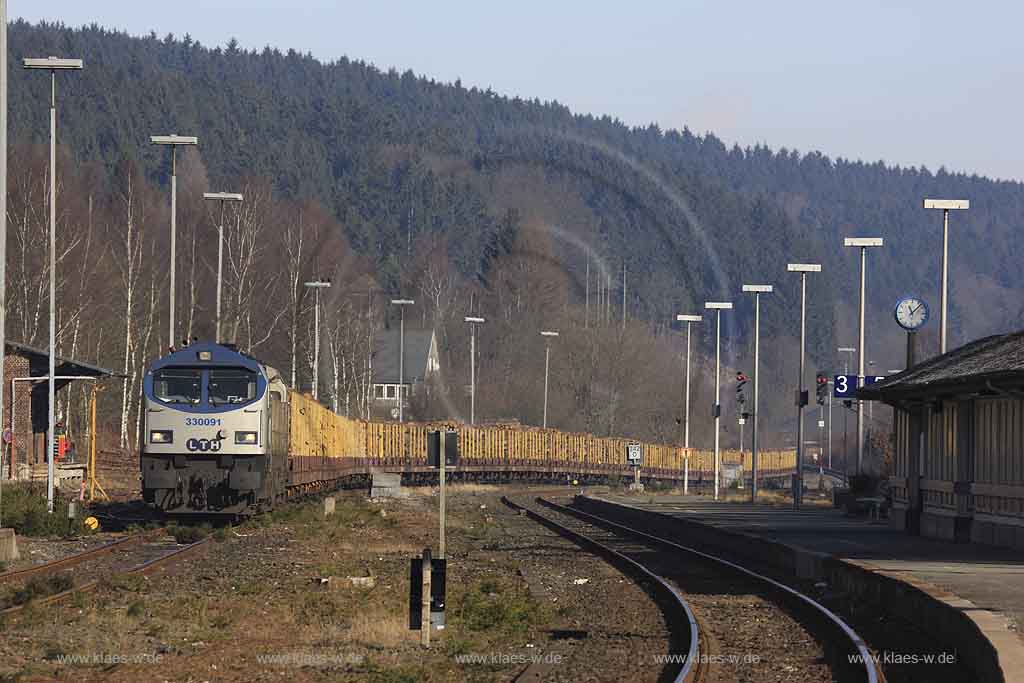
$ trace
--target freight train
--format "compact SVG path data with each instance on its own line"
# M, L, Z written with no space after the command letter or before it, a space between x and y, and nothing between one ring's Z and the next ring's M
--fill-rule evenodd
M630 440L509 425L476 426L441 424L365 422L338 415L308 396L288 388L278 370L228 345L199 341L155 360L144 374L140 463L143 499L169 515L247 515L271 508L295 494L335 487L376 467L429 479L432 473L426 465L427 433L436 429L458 429L461 458L457 474L491 481L569 478L590 481L633 476L633 470L625 456ZM668 445L643 444L642 478L679 482L686 476L694 483L711 479L711 454ZM793 469L794 452L761 452L759 471L767 475ZM736 462L749 469L749 459L727 451L722 462Z

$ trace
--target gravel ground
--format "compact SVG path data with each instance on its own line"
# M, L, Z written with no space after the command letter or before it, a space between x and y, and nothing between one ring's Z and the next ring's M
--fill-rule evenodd
M219 532L217 541L204 553L149 577L107 577L100 591L51 608L32 607L0 624L0 675L4 680L149 681L507 681L539 673L544 680L656 680L662 672L651 655L669 651L668 637L660 611L643 590L608 565L501 505L499 489L464 486L454 488L449 504L448 629L436 635L429 651L419 646L419 633L408 629L408 561L428 545L437 546L436 496L419 489L403 500L372 503L356 494L340 496L337 515L322 520L318 504L295 506ZM372 586L354 585L348 577L372 577Z
M673 583L680 589L695 615L701 634L701 656L711 680L724 683L738 682L779 683L791 681L833 681L833 674L821 645L806 627L764 593L760 584L711 564L698 562L688 554L675 553L611 532L570 515L537 506L539 513L632 558Z

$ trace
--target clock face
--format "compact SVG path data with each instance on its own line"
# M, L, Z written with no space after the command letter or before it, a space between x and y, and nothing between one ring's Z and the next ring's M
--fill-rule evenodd
M923 326L928 319L929 315L929 310L927 305L924 301L917 297L906 297L899 301L895 310L895 316L896 320L900 326L907 330L913 331L918 329Z

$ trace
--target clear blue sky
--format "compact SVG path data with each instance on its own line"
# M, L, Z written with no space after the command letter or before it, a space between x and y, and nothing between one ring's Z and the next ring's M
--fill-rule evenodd
M972 3L936 1L756 2L657 0L630 2L560 1L472 2L273 0L179 0L175 2L51 0L8 0L11 18L58 20L73 27L92 22L133 33L190 34L205 45L222 45L234 36L243 46L293 48L326 60L344 55L446 81L461 78L464 85L490 86L498 93L559 101L578 112L613 115L630 124L658 123L661 127L713 132L725 141L821 151L833 156L973 172L1001 178L1024 179L1020 128L1024 119L1024 4L1007 2Z

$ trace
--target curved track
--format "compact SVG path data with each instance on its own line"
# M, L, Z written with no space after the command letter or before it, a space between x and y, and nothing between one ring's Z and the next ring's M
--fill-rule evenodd
M535 520L600 553L636 574L653 578L683 617L674 620L677 625L686 624L689 651L676 659L682 662L672 681L693 681L729 679L728 662L736 653L771 652L770 658L795 680L835 680L875 683L885 681L862 638L837 615L803 593L733 562L590 513L540 498L536 502L555 513L553 518L508 501L514 507L522 509ZM757 616L755 628L745 627L752 609ZM832 668L825 667L821 647L825 648ZM735 670L737 681L751 673ZM709 663L719 664L714 673Z

